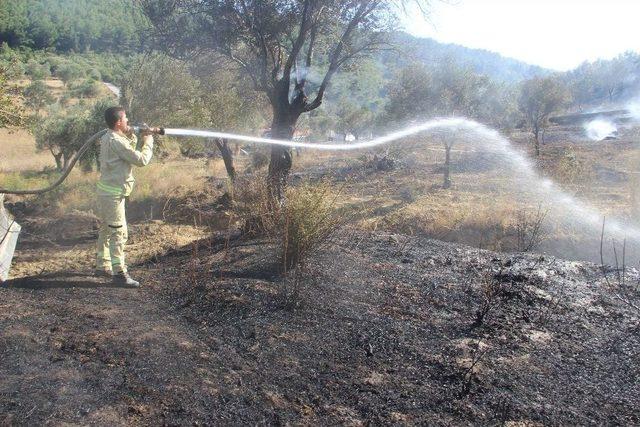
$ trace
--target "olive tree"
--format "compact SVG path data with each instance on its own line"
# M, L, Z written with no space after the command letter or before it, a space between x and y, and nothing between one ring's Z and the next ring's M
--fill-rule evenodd
M291 0L271 1L245 0L241 1L221 0L139 0L152 26L157 47L172 55L193 57L206 53L222 54L235 63L252 84L254 89L265 94L271 106L271 133L274 138L291 139L300 116L320 107L332 77L343 66L383 46L387 32L393 25L401 1L365 0ZM269 170L269 186L273 197L281 202L284 197L283 192L292 163L291 150L282 146L272 146ZM318 76L317 81L311 81L310 76ZM424 7L427 1L417 1Z
M0 65L0 128L14 126L18 126L22 124L24 120L24 116L23 112L19 106L15 101L15 97L14 88L9 84L10 66L12 65Z
M25 100L25 104L29 107L34 110L36 119L39 117L40 110L54 101L54 99L43 80L36 80L31 83L25 88L23 93Z
M494 111L496 107L486 102L495 98L491 93L497 88L484 76L478 74L468 68L462 67L451 61L446 61L432 68L420 63L412 64L401 70L389 86L389 97L385 112L387 121L404 121L413 119L440 116L462 116L485 121L489 119L486 115L488 111ZM443 187L448 189L451 185L450 169L451 163L451 150L456 139L440 131L434 138L443 145L445 152L445 161L443 169Z
M569 93L566 87L557 77L551 76L547 77L536 77L526 81L522 84L518 104L520 110L524 116L528 127L533 135L533 142L536 156L540 155L540 139L545 130L548 125L548 120L551 114L565 105L569 100Z
M54 107L49 110L46 118L39 120L34 130L38 150L48 150L54 158L57 170L61 171L66 169L74 155L93 134L105 128L104 115L104 110L114 104L110 99L106 98L97 101L89 110L84 106L79 106L69 109L63 109ZM97 147L93 146L80 161L84 170L91 170L97 159Z
M223 58L209 56L195 61L187 62L164 55L140 56L120 83L122 94L121 102L127 110L132 122L143 121L155 126L224 129L230 131L242 131L256 126L256 120L260 118L258 110L262 105L244 82L236 74L228 62ZM218 148L224 161L229 178L233 181L235 177L235 168L233 164L232 150L226 140L212 141ZM180 152L187 157L203 150L208 142L200 138L194 139L182 138L180 142Z

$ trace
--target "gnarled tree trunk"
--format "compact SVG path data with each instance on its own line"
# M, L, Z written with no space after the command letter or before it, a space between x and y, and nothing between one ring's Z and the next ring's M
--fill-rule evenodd
M296 124L306 105L306 98L303 92L299 91L297 95L290 103L289 98L289 86L287 81L286 85L281 83L275 90L278 90L273 105L273 118L271 130L271 138L291 141L292 139ZM285 201L285 191L288 177L292 164L292 157L291 148L279 145L273 145L271 151L271 157L269 166L268 183L269 191L276 204L283 205Z
M226 171L229 178L232 183L234 182L236 177L236 173L235 168L233 162L233 154L231 149L228 144L227 140L222 138L215 141L215 142L222 156Z

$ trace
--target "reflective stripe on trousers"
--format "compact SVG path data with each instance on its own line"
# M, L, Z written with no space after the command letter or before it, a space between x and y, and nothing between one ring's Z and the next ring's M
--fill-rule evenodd
M128 232L125 213L125 197L120 195L99 195L97 198L97 214L100 220L100 226L97 245L96 268L104 270L113 269L114 273L127 271L125 260L124 247L128 238Z

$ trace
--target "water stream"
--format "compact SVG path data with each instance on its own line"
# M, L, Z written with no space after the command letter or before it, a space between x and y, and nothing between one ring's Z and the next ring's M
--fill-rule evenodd
M595 208L565 192L552 181L539 175L536 171L531 161L512 146L511 142L497 131L477 122L462 118L444 118L431 120L371 140L352 143L336 142L300 142L240 135L204 130L182 129L165 129L166 135L213 138L222 138L259 144L278 145L296 148L306 148L316 150L346 151L367 149L401 140L410 136L423 133L427 134L434 133L441 137L452 138L457 143L462 142L478 145L479 150L500 155L502 166L511 172L512 188L526 194L527 199L534 197L552 208L555 217L591 236L595 236L599 238L604 215ZM606 229L608 237L621 241L625 238L628 243L640 244L640 229L619 219L607 218Z

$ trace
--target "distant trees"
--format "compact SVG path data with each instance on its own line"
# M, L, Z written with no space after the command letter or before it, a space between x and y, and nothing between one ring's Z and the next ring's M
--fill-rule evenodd
M540 142L541 136L548 125L549 116L560 109L567 104L570 99L570 95L566 87L556 75L542 78L537 77L526 81L522 84L518 101L518 106L525 120L527 126L533 135L533 142L536 156L540 155Z
M33 130L36 140L36 145L39 150L48 150L55 159L57 171L65 170L73 156L87 140L93 134L105 128L104 117L104 110L109 106L113 105L113 101L109 99L102 99L95 103L91 108L81 105L68 109L52 108L44 119L37 122ZM93 150L89 151L80 162L85 170L90 170L97 159L97 151L94 146Z
M49 91L44 81L40 80L37 80L30 83L24 90L25 104L29 107L34 110L36 119L38 118L41 109L54 101L53 97Z
M143 45L146 21L134 4L133 0L113 0L91 1L65 0L10 0L0 2L0 40L5 41L13 48L22 47L33 49L54 49L60 52L111 51L140 51Z
M336 73L332 80L331 87L331 93L327 94L324 105L329 114L334 117L333 129L344 134L352 134L356 138L362 137L364 132L373 128L377 117L382 109L383 100L381 95L385 84L381 64L371 59L363 59L343 72Z
M22 125L24 119L23 112L19 105L15 102L15 98L13 92L13 88L9 85L8 76L11 75L10 66L0 65L0 128Z
M157 46L174 55L192 55L197 52L219 53L237 64L241 73L251 81L255 90L265 94L271 106L272 118L272 137L290 139L300 116L317 108L322 104L325 93L332 78L339 69L383 46L385 33L393 24L397 3L378 0L353 1L349 0L292 0L273 2L236 2L205 0L186 0L179 3L142 0L146 15L153 25L158 42ZM292 163L290 149L273 145L269 170L269 185L273 196L280 201L285 197L283 192Z
M599 60L592 62L585 62L575 69L562 75L562 79L570 89L573 105L582 110L585 105L598 105L606 103L614 104L630 100L640 92L640 54L633 52L626 52L610 60Z
M491 123L498 120L507 110L508 103L502 104L494 102L496 99L505 98L500 95L502 87L494 84L486 77L478 74L449 60L436 67L428 67L420 63L414 63L403 69L388 87L388 100L385 111L387 122L405 122L412 119L425 119L436 116L463 116ZM443 187L448 188L451 184L450 171L451 155L454 139L444 134L437 137L442 143L445 150L445 161L443 171Z

